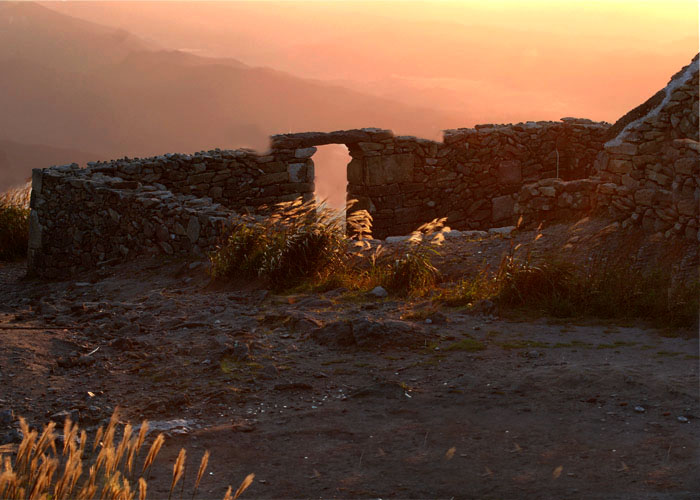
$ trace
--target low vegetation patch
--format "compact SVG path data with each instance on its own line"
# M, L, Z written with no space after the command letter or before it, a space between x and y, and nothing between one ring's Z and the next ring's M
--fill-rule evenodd
M697 327L700 295L700 281L690 282L675 280L670 266L658 268L651 272L633 268L628 257L624 255L615 256L601 255L591 258L586 266L578 266L563 261L555 256L544 256L536 261L529 252L523 258L517 255L518 245L513 245L494 273L485 268L474 277L466 278L442 293L441 301L452 306L472 305L482 300L492 301L502 310L526 309L560 318L591 317L625 320L644 319L659 327Z
M448 346L443 350L448 351L456 351L475 352L485 350L486 346L481 342L475 339L471 338L465 338Z
M262 278L276 291L307 289L314 292L346 287L351 295L362 299L367 291L381 285L394 296L419 296L437 292L441 276L433 261L444 238L445 219L437 219L419 228L401 245L388 249L383 245L370 244L372 217L365 211L356 211L348 216L349 235L342 214L312 202L295 201L277 206L267 218L242 217L233 223L219 247L211 256L213 276L221 279ZM440 301L445 305L480 307L487 315L495 307L502 311L532 312L558 318L591 317L629 321L643 319L662 327L676 328L697 326L700 291L700 283L675 280L670 265L650 272L631 266L629 256L621 252L594 255L585 266L578 266L552 255L535 258L530 251L519 250L522 246L513 244L496 269L484 268L459 282L439 290Z

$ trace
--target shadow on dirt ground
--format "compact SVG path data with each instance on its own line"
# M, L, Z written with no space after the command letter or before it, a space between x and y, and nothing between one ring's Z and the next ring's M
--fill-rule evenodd
M187 447L186 493L194 483L195 466L205 449L211 451L210 467L198 497L222 498L229 483L235 487L249 472L257 475L246 495L251 498L314 497L471 498L695 498L699 489L698 339L696 333L651 330L638 325L540 319L525 322L468 314L462 309L444 307L433 313L429 301L347 297L340 289L321 294L274 295L260 287L211 286L203 263L143 260L61 283L25 280L23 263L3 264L0 273L0 408L26 417L34 427L70 415L93 432L119 405L123 421L147 419L169 435L149 484L149 495L167 497L172 466L180 447ZM0 422L0 439L11 443L13 422ZM468 253L475 259L489 251L488 243ZM507 247L500 239L490 245Z

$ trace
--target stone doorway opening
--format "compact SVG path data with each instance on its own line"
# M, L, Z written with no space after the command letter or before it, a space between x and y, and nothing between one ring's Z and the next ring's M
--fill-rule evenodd
M347 148L344 144L327 144L329 145L317 146L317 150L312 157L314 164L315 188L315 197L317 201L325 201L328 206L335 209L341 210L345 209L346 203L348 179L347 178L347 166L352 159Z

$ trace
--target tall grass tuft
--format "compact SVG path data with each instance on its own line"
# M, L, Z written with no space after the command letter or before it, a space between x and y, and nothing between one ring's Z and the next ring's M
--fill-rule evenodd
M274 288L279 289L294 287L305 281L321 279L343 264L347 252L343 218L342 214L314 201L304 202L298 200L277 205L269 217L261 218L245 216L235 220L219 247L210 257L212 265L211 272L214 278L257 277L267 279Z
M24 440L19 444L14 460L9 456L0 455L0 498L8 500L23 500L46 499L56 500L69 499L87 500L96 499L132 500L137 493L131 486L132 479L131 469L145 440L148 425L144 422L138 435L133 438L131 424L126 424L122 429L122 438L116 446L114 439L118 429L118 419L115 412L106 429L100 428L96 434L92 449L92 457L85 457L87 433L67 419L64 425L63 446L59 451L56 446L55 423L49 423L40 434L29 427L24 419L19 420ZM136 479L139 500L147 499L147 478L142 477L147 471L149 476L155 460L164 442L164 436L160 433L151 446L141 469L142 475ZM169 498L184 474L186 451L181 449L174 466ZM209 460L209 452L205 452L191 497L194 498ZM249 475L242 482L233 498L237 497L251 485L253 475Z
M421 226L410 235L408 242L408 250L398 255L394 255L385 278L385 285L389 291L402 295L411 295L418 294L435 286L439 277L439 272L432 262L433 257L438 254L437 247L441 245L444 240L445 218L434 220Z
M408 238L408 250L389 252L383 247L371 244L372 216L365 210L357 210L344 217L344 213L330 209L313 201L304 203L298 200L277 206L267 218L244 217L234 221L219 247L210 257L212 263L211 274L216 278L256 277L266 279L273 288L282 290L310 284L318 289L344 287L357 290L381 285L397 295L410 295L419 294L435 285L440 275L431 261L444 238L444 219L437 219L420 227Z
M18 259L26 256L28 243L29 229L29 196L31 189L31 183L22 187L11 189L4 193L0 194L0 261L8 261Z

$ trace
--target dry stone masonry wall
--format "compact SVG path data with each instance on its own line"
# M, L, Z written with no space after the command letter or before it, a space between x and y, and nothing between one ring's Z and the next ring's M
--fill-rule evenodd
M63 277L107 263L116 263L144 254L188 255L201 256L214 249L225 221L238 212L253 211L263 205L271 205L299 198L309 199L313 197L313 165L308 152L259 156L248 150L228 151L215 150L191 155L170 154L146 159L124 159L107 162L90 163L86 169L80 169L76 164L35 170L33 174L30 222L29 265L30 271L46 277Z
M261 155L249 150L217 150L189 155L179 154L91 163L84 169L70 165L34 171L31 205L29 263L30 271L46 277L62 277L106 263L123 261L142 254L203 255L215 248L225 222L237 213L258 211L284 201L314 198L314 154L318 145L346 144L352 159L347 167L348 199L359 200L353 209L367 209L373 216L375 238L406 234L434 218L447 217L447 225L457 230L481 230L514 224L520 216L529 224L575 218L598 211L623 220L623 225L640 224L651 231L697 239L700 174L698 170L698 58L676 75L665 89L613 125L568 117L558 122L530 122L506 125L479 125L474 128L446 130L442 142L392 134L389 130L369 128L326 133L308 132L272 136L270 150Z

